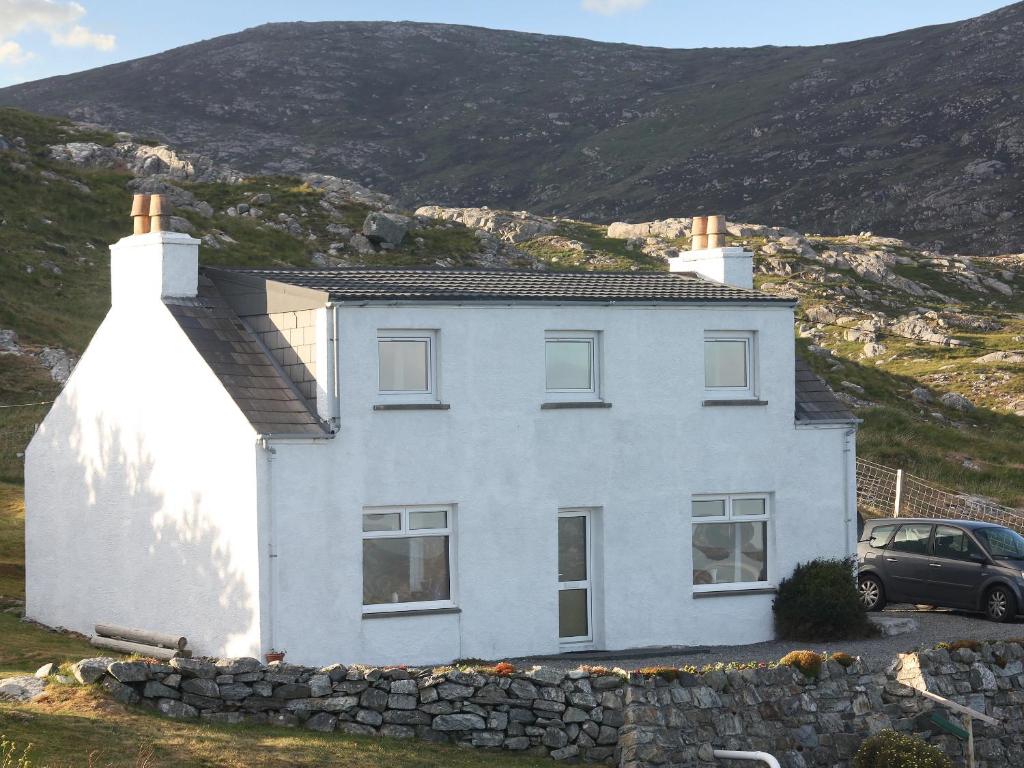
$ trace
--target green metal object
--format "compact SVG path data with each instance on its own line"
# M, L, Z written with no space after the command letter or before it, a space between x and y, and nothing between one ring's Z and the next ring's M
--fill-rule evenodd
M948 720L937 712L933 711L930 715L930 719L937 727L962 741L967 740L969 735L967 731L957 723Z

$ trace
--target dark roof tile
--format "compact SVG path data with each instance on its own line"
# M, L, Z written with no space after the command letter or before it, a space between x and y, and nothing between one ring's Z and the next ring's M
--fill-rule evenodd
M796 377L795 416L798 423L846 422L855 423L857 419L834 394L824 381L817 376L806 362L798 356L795 369Z
M207 268L204 272L216 281L230 281L232 275L243 275L327 293L331 301L437 301L448 300L471 301L620 301L649 302L724 302L793 303L790 299L710 281L690 273L648 272L562 272L515 270L490 270L393 268L387 269L353 268L316 269L231 269Z
M289 434L316 437L328 434L317 417L311 411L302 397L275 367L254 336L240 321L209 279L201 279L199 296L194 299L175 299L166 301L166 306L181 328L256 431L262 434Z

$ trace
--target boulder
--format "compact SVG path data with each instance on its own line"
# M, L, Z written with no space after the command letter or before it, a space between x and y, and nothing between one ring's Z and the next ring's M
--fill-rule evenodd
M910 397L918 403L927 404L933 402L933 396L930 391L922 387L916 387L911 390Z
M115 663L116 659L108 657L95 657L80 660L72 666L72 673L76 680L81 684L92 684L96 682L105 675L110 664Z
M478 715L469 713L452 713L454 714L438 715L433 719L432 726L433 730L444 731L481 730L485 729L486 724L483 718Z
M177 670L186 678L207 678L212 680L218 673L217 667L210 661L204 659L200 659L176 657L170 660L170 666Z
M551 220L522 211L492 210L488 208L450 208L439 206L424 206L416 210L416 216L458 222L472 229L482 230L496 236L502 241L509 243L523 242L542 235L553 234L557 229L557 224Z
M380 244L388 244L399 245L407 235L412 222L410 218L398 214L379 212L371 212L365 219L362 230L363 235L371 241Z
M109 665L108 670L109 674L122 683L144 682L150 680L152 676L149 664L141 662L125 661L117 661Z
M939 398L939 402L946 407L965 413L969 413L975 411L975 406L965 397L956 393L945 393Z
M176 699L168 698L162 698L157 701L157 709L165 716L176 719L192 719L199 716L199 711L194 707Z
M36 699L43 693L46 686L46 681L31 675L25 675L0 679L0 700L29 701Z
M40 679L44 679L52 675L58 674L59 670L59 665L53 662L49 662L39 667L34 674L34 676Z
M12 354L19 355L22 351L18 343L18 335L14 330L0 329L0 354Z
M320 712L307 719L303 728L319 732L331 732L336 729L338 721L337 717L326 712Z

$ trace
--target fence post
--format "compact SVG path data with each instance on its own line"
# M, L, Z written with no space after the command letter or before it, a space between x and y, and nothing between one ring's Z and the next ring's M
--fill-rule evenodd
M903 489L903 469L897 469L896 474L895 499L893 513L893 517L899 517L901 509Z

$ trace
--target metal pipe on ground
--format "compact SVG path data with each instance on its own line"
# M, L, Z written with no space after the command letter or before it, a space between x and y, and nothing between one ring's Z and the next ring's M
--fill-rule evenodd
M716 749L712 751L714 758L729 760L757 761L765 764L772 768L781 768L779 761L772 755L764 752L754 751L720 750Z

